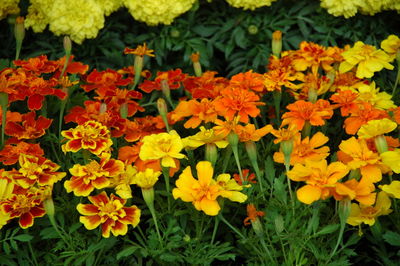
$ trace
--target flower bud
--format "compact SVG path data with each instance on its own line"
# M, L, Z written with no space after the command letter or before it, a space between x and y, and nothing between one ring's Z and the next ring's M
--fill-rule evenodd
M207 143L205 146L205 160L209 161L214 167L218 157L218 153L216 145L213 143Z
M199 61L200 57L200 53L196 52L198 53L193 53L190 58L193 64L194 71L196 76L198 77L202 76L202 69L201 65Z
M386 139L384 135L379 135L374 138L375 145L378 152L380 154L384 152L388 151L388 145Z
M278 30L272 34L272 51L273 55L279 58L282 50L282 32Z
M282 216L281 215L277 215L274 220L275 229L278 234L280 234L284 229L284 221Z
M144 200L146 204L149 208L149 209L154 208L154 190L152 186L151 188L141 189L142 191L142 195Z
M232 132L228 134L227 139L229 143L232 147L236 147L238 146L239 138L237 134L233 132Z
M14 30L14 34L16 41L16 55L15 59L18 60L21 48L22 48L22 43L25 35L24 18L22 17L17 17L15 23Z
M180 37L180 31L176 29L172 29L170 32L170 36L173 38L177 38Z
M45 200L44 199L43 205L44 203L44 208L47 214L47 215L52 216L54 216L55 211L54 204L54 203L51 196L50 197Z
M255 25L250 25L247 29L247 30L250 35L254 35L258 33L258 27Z
M169 132L169 126L167 116L168 111L166 102L165 101L163 98L159 98L157 101L157 108L160 115L165 125L168 132Z
M251 224L253 229L258 237L263 237L263 228L259 218L257 216L254 221L253 219L251 222Z
M254 141L248 141L246 142L245 143L245 147L250 160L253 163L257 163L257 150L256 145Z
M70 54L72 49L72 45L71 40L69 36L65 36L63 40L63 44L64 48L66 54L68 55Z
M164 79L162 79L160 83L161 83L161 89L166 98L169 98L170 96L170 88L168 84L168 80Z

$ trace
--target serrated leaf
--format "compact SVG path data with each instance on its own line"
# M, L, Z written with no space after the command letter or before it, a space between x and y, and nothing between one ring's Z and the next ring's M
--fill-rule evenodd
M27 242L33 239L33 236L28 234L20 234L22 235L15 236L14 239L19 241L22 242Z
M324 235L329 234L338 230L340 226L339 224L330 224L332 225L328 225L321 229L321 230L314 234L314 236Z
M384 240L388 243L393 246L400 246L400 234L397 233L392 231L389 231L384 234L383 235Z

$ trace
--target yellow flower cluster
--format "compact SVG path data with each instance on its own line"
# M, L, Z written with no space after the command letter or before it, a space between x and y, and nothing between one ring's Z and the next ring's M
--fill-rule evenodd
M20 10L18 6L18 4L19 0L2 0L2 2L0 6L0 20L8 16L6 15L13 14L18 14Z
M343 16L347 18L354 16L358 12L364 14L373 15L379 12L386 10L396 10L400 13L400 4L398 0L321 0L321 7L326 8L329 13L335 16Z
M225 0L232 6L238 8L242 8L245 10L249 9L252 10L265 6L270 6L272 2L277 1L275 0Z
M119 1L115 0L101 0L97 1L93 0L54 0L31 0L31 4L28 8L28 13L25 21L25 25L27 28L31 28L36 32L42 32L48 24L50 29L55 35L69 35L72 40L78 43L82 43L83 40L87 38L95 38L100 30L104 25L104 15L108 15L119 8L123 4Z
M144 22L150 26L154 26L160 24L164 24L169 25L178 16L184 13L190 9L196 0L131 0L124 0L123 3L128 9L131 14L136 20Z

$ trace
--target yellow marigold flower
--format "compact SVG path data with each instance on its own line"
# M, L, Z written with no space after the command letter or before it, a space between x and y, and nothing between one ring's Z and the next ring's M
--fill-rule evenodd
M400 38L395 35L389 35L387 39L386 39L381 42L381 48L394 59L396 56L396 55L400 50ZM400 9L400 4L399 7Z
M307 160L312 161L318 161L326 158L329 154L329 146L321 146L328 142L330 139L320 132L318 132L311 137L312 138L307 137L302 140L300 134L297 135L294 140L294 145L293 150L290 157L290 165L294 165L298 163L303 163ZM273 157L274 161L280 163L284 163L284 155L281 147L279 152L274 153Z
M236 8L242 8L245 10L249 9L252 10L265 6L270 6L272 2L277 1L275 0L226 0L230 5Z
M339 146L340 151L337 154L339 160L347 165L351 170L360 169L361 175L368 180L373 183L378 182L382 179L382 172L386 173L388 169L382 163L378 154L370 150L365 140L363 139L357 139L352 137L349 139L341 142Z
M386 166L390 167L391 170L396 173L400 173L400 149L396 149L393 151L387 151L380 154L382 161Z
M380 90L376 85L374 81L369 84L362 83L358 83L351 88L351 91L358 93L357 100L363 102L368 102L374 107L378 109L385 110L397 107L391 99L393 97L389 94L385 92L380 92Z
M93 204L78 204L77 207L78 212L82 215L79 222L83 223L86 229L92 230L101 225L102 235L103 237L108 238L111 232L115 236L127 234L128 225L137 226L140 220L141 211L137 206L125 207L126 200L120 198L112 194L109 198L105 191L95 196L89 196L88 199Z
M49 160L43 157L38 157L24 154L20 154L19 158L19 162L20 168L17 170L7 171L3 172L3 176L11 179L17 184L23 188L30 188L36 184L39 186L51 186L55 183L61 180L67 174L64 172L56 172L60 167L60 166Z
M133 180L133 184L135 184L141 188L144 189L149 189L153 187L158 180L158 178L161 174L161 172L159 171L155 171L151 168L147 168L144 172L138 172L134 175Z
M206 161L201 161L196 165L197 175L198 179L195 179L192 174L190 165L184 169L182 173L176 181L176 188L173 189L172 194L175 199L180 198L185 202L191 202L197 210L202 211L207 215L214 216L218 214L221 208L218 203L217 199L219 196L226 197L233 201L244 202L248 197L240 192L241 189L239 185L226 174L222 174L217 177L217 181L213 179L214 170L210 162Z
M382 118L384 119L375 120L371 120L369 121L365 124L361 126L357 133L360 139L361 138L366 139L376 137L390 132L396 129L397 128L397 124L391 120L387 118Z
M9 198L12 194L14 187L14 183L10 180L12 179L4 178L0 176L0 202L5 199Z
M30 0L31 5L28 8L28 13L25 20L25 27L27 28L31 28L35 32L42 32L50 22L49 14L54 2L53 0Z
M130 185L133 184L133 179L137 172L138 172L135 166L130 165L126 165L125 170L125 171L118 175L110 177L110 183L109 187L113 187L115 190L116 194L120 197L124 199L127 199L132 198L132 191Z
M140 149L139 156L141 160L150 160L161 159L161 165L164 167L171 167L175 169L176 165L173 159L181 159L185 157L180 151L184 148L183 142L179 135L173 129L168 133L164 133L154 134L146 136L142 139L143 144Z
M55 0L51 9L47 13L49 17L50 30L56 35L68 35L75 43L81 44L85 38L95 38L100 30L104 25L104 12L100 5L95 0Z
M135 0L123 0L123 3L128 9L131 14L136 20L144 22L150 26L154 26L159 24L163 24L170 25L175 18L189 10L195 2L195 0Z
M101 7L105 15L107 16L109 15L120 8L123 4L122 1L118 0L97 0L98 5Z
M19 0L3 0L0 7L0 20L5 18L10 14L17 14L21 11L20 10L18 6L19 2Z
M382 215L386 215L392 212L391 208L391 201L386 192L381 191L378 194L375 206L366 206L361 204L359 205L352 202L350 214L347 220L347 223L354 226L360 225L363 223L367 224L371 226L374 225L375 221L377 217Z
M333 15L336 16L343 16L347 18L354 16L357 12L359 7L363 0L321 0L321 7L327 9L328 13Z
M380 187L382 191L386 192L388 195L397 199L400 199L400 181L394 180L396 181L392 181L389 185L383 185L378 187Z
M377 49L373 46L365 44L361 41L357 41L352 48L342 53L344 60L339 67L339 72L342 73L349 71L357 65L356 77L361 78L370 78L375 74L373 73L379 71L385 68L391 70L395 67L389 63L391 60L390 56L382 50Z
M61 132L61 135L69 141L66 144L62 145L63 152L76 152L82 149L86 149L96 155L100 155L102 152L106 152L109 150L113 143L110 136L110 132L107 127L96 121L92 120L86 122L82 125L79 125L75 128L67 130Z
M184 147L196 148L206 144L214 143L218 148L223 148L227 147L229 143L223 135L216 135L213 129L207 129L203 126L200 127L200 132L192 136L187 137L183 139L182 140L184 144Z
M306 182L306 185L297 190L297 198L302 202L306 204L310 204L320 199L324 200L333 195L336 184L339 180L346 176L349 171L347 166L340 162L334 162L328 165L326 160L321 160L319 161L306 161L305 165L299 164L295 164L291 171L287 171L287 176L294 181L302 181Z
M279 128L278 130L272 129L270 133L276 137L277 138L273 141L275 145L283 141L294 140L297 135L298 135L299 131L299 130L295 124L291 124L286 128Z

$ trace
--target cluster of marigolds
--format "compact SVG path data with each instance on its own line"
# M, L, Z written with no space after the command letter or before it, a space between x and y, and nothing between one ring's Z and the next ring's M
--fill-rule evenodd
M34 32L43 32L47 26L56 35L69 35L74 42L81 43L86 39L95 38L100 30L104 27L105 17L122 8L126 8L135 20L144 22L148 25L153 26L160 24L170 25L175 18L191 9L198 1L196 0L29 0L30 4L27 11L25 24L28 28L32 28ZM358 12L364 14L373 15L384 10L395 10L400 11L400 1L394 0L321 0L321 7L325 8L331 14L335 16L343 16L347 18L354 16ZM236 8L241 8L245 10L252 10L262 7L269 6L277 0L225 0L232 6ZM20 13L20 0L2 0L2 4L0 7L0 20L8 16L6 15L16 15Z
M19 219L19 224L23 229L32 226L35 218L54 214L52 192L54 183L62 181L67 192L79 197L87 197L76 208L81 215L80 220L89 231L100 226L104 237L126 235L129 225L135 226L139 223L141 211L136 205L125 206L127 200L133 198L132 187L137 185L142 191L143 197L154 218L154 185L162 174L165 179L168 202L172 198L192 203L195 209L211 216L219 215L223 198L239 203L248 202L246 224L265 214L252 205L252 195L246 195L247 188L258 179L263 177L257 163L257 143L271 133L280 147L273 157L274 161L286 165L289 191L291 181L301 182L302 186L296 191L297 199L306 204L332 197L336 200L351 202L351 209L346 222L351 225L373 224L378 216L390 214L391 198L400 198L400 181L392 180L393 173L400 174L400 143L396 133L400 120L400 108L394 104L389 94L380 90L369 78L382 69L394 69L393 63L400 60L400 39L393 34L381 43L381 49L359 42L345 48L325 47L309 42L303 42L298 50L281 52L275 48L274 55L270 57L267 72L262 74L252 72L240 73L228 79L209 71L202 73L197 54L192 55L196 76L190 76L179 69L156 73L152 79L150 72L142 69L144 56L153 56L153 52L144 45L134 49L125 48L125 53L135 55L135 65L118 70L90 71L87 65L73 61L73 56L67 56L56 61L49 60L44 55L24 60L14 60L14 67L0 70L0 104L2 108L2 146L0 160L4 166L0 178L0 228L14 219ZM67 172L60 171L60 166L47 158L40 144L34 141L45 135L54 120L46 117L43 110L50 96L60 103L60 134L64 139L59 148L66 154L73 153L80 163L73 165ZM219 150L232 148L239 174L213 173ZM338 150L331 151L327 144L331 140L325 134L328 122L332 128L339 121L344 120L343 127L348 137L340 142ZM145 94L157 93L165 96L157 101L159 116L144 115L145 107L137 103ZM85 91L92 98L84 102L84 106L72 106L64 117L63 112L69 98L76 89ZM249 175L247 170L241 171L238 150L239 145L244 146L256 174ZM260 116L262 108L268 107L264 101L267 97L276 99L275 111L278 115L274 120ZM280 116L279 100L282 93L288 93L295 101L285 107L286 111ZM190 162L197 169L179 167L182 162L193 159L193 150L198 154L204 153L205 161ZM175 105L171 98L173 90L185 91L186 96ZM9 111L17 101L19 110L25 100L27 113ZM178 123L188 131L179 132L170 129ZM61 131L62 121L69 124L70 129ZM198 132L184 138L180 137L194 131ZM170 190L170 182L176 185Z

